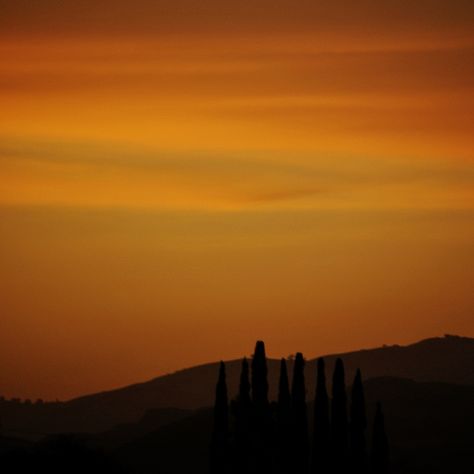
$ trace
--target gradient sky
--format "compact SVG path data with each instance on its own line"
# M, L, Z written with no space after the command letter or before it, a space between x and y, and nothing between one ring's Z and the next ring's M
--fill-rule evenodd
M249 354L257 337L266 340L270 356L284 356L301 349L308 356L388 343L404 343L447 332L474 336L474 5L472 0L360 0L255 0L251 1L137 0L40 0L0 0L0 395L60 399L135 382L199 363Z

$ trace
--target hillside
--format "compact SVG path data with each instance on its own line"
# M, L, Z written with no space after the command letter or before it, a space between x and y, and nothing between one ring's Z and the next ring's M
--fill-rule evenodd
M97 432L106 430L120 424L134 422L140 419L148 410L169 407L191 410L212 405L217 372L217 362L182 370L141 383L114 390L81 397L65 402L29 405L6 401L0 402L0 415L5 433L18 436L25 432L35 434L66 432ZM324 356L330 372L337 357L342 357L346 367L347 379L350 383L356 368L360 367L365 379L384 376L406 378L421 382L439 382L474 385L474 338L446 336L439 338L431 338L406 346L390 346ZM226 362L229 391L230 396L236 393L240 370L241 360L235 360ZM280 361L271 358L268 362L269 373L270 395L274 399ZM314 391L316 359L307 361L306 375L309 398Z
M471 474L474 470L474 386L468 386L440 383L420 383L405 379L385 377L366 380L365 387L369 421L373 420L375 404L377 400L383 400L387 431L390 442L393 474L440 474L448 472L459 474ZM212 411L208 409L199 411L183 419L173 422L117 448L115 454L122 462L129 466L131 472L145 474L159 472L163 474L206 473L208 468L208 453L212 422ZM311 404L309 404L309 419L312 419ZM187 452L187 456L179 456L183 452Z

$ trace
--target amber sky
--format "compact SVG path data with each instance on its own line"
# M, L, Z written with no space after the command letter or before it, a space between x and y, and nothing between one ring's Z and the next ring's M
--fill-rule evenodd
M403 343L448 332L474 336L474 110L474 5L472 0L225 0L80 0L0 0L0 395L26 397L63 398L135 382L190 365L249 354L256 338L265 338L270 355L280 356L301 350L308 356L388 343Z

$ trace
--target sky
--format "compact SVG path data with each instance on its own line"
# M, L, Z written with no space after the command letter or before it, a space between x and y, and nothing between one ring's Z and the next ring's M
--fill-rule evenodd
M450 332L474 337L474 7L471 0L383 0L255 0L251 1L133 0L61 0L0 0L0 394L9 397L62 399L137 382L192 365L251 354L255 339L265 339L269 356L282 357L300 350L308 357L384 344L405 343Z

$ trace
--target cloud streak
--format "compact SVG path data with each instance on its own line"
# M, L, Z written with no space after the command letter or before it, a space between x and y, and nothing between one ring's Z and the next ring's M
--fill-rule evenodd
M369 209L402 207L425 208L472 208L472 194L470 184L474 177L472 168L467 164L456 162L419 162L415 164L405 160L379 160L355 156L337 156L327 157L310 154L274 156L257 152L247 154L198 152L174 153L161 150L129 149L104 144L20 142L3 140L3 145L0 149L0 167L3 174L1 200L2 204L110 207L166 209L223 210L283 208L298 209L364 208Z

